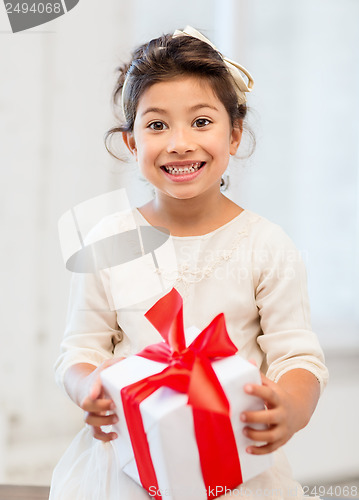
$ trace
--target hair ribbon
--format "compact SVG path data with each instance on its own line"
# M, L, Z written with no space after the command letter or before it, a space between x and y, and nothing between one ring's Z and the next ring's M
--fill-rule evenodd
M198 39L208 44L221 55L222 58L235 83L235 88L239 104L242 104L246 102L246 92L251 92L254 83L253 78L249 72L242 66L238 63L226 57L203 35L191 26L187 26L183 31L177 30L173 33L173 37L182 36L190 36ZM125 110L125 91L128 81L128 75L127 73L122 89L122 109ZM248 78L248 82L246 85L241 73L242 73Z
M207 38L191 26L187 26L183 31L179 30L176 30L173 35L174 37L181 36L190 36L198 39L208 44L221 55L226 66L231 75L234 80L239 104L243 104L247 100L244 92L249 92L252 90L254 82L253 78L249 72L242 66L236 62L226 57L217 49L215 45L210 42ZM248 83L246 84L243 78L241 72L248 78Z

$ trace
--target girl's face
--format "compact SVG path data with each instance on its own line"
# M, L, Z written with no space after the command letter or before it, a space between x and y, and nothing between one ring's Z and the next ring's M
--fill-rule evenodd
M154 84L145 91L139 100L133 133L123 133L125 144L135 156L143 176L161 193L172 198L183 199L193 198L211 190L219 190L221 176L227 168L230 155L236 154L241 138L241 128L232 128L229 116L223 104L216 96L208 82L194 77L180 77L171 80Z

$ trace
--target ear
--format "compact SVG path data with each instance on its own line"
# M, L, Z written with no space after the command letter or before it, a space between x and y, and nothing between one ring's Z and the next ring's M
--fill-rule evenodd
M242 130L242 123L237 123L239 124L235 124L232 128L230 142L230 155L235 155L241 142L243 128Z
M137 161L137 149L135 139L133 133L134 132L123 132L122 134L123 140L126 146L132 155L134 155Z

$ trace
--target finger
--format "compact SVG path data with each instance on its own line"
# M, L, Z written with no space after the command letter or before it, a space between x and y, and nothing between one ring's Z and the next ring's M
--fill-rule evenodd
M116 414L106 415L100 415L92 413L86 413L85 416L85 422L90 425L94 427L99 427L109 425L113 425L117 423L118 422L118 418Z
M277 387L277 383L276 383L261 372L260 373L262 384L263 385L270 387L275 388Z
M95 400L103 396L103 392L102 383L100 376L98 376L93 384L89 395L90 399Z
M103 432L101 428L99 427L93 427L92 429L93 437L104 442L108 442L117 438L118 436L115 432L111 432L109 433Z
M115 405L113 401L110 399L99 399L93 400L89 397L86 397L81 406L81 408L85 411L95 413L99 413L108 411L112 411L115 409Z
M250 446L246 449L247 453L254 455L262 455L270 453L274 451L284 444L284 440L283 443L280 439L280 441L276 441L272 443L267 444L260 446Z
M250 427L245 427L243 430L243 434L247 437L253 441L257 441L269 444L279 440L282 436L279 426L275 426L274 428L261 430L254 429Z
M98 369L98 375L91 389L90 394L91 399L95 400L96 399L103 396L104 394L101 377L100 376L100 372L109 367L125 359L124 357L119 357L121 358L112 358L105 361L102 364Z
M244 388L243 388L246 393L261 398L266 403L270 406L277 406L279 403L279 396L275 390L277 386L271 387L265 385L249 384L245 384Z
M260 424L264 424L269 426L279 424L281 420L280 416L280 412L276 409L269 409L271 410L266 410L252 411L242 412L239 419L243 422L256 424L256 423Z

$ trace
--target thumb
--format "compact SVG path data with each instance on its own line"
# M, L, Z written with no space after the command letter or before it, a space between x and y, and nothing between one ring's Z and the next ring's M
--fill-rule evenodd
M98 366L97 372L97 376L93 384L89 395L92 400L95 400L104 396L104 392L100 375L100 372L126 358L122 357L119 357L121 358L114 358L106 360L99 368Z
M272 387L272 388L277 386L277 384L261 372L260 374L261 376L262 384L268 387Z
M90 393L89 395L92 400L95 400L101 397L103 393L103 389L100 376L98 375L95 380L90 391Z

